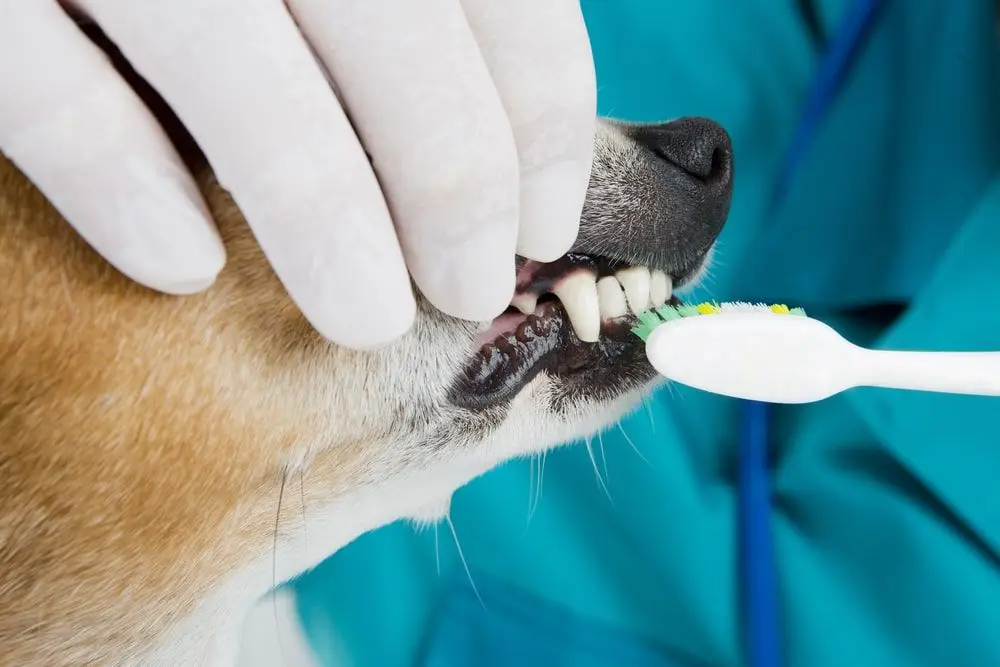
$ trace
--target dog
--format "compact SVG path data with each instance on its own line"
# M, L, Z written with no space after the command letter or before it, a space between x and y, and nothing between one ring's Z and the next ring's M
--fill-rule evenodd
M0 665L233 665L245 611L277 584L309 569L363 533L400 519L431 523L446 516L453 491L506 460L535 453L595 432L621 418L660 383L631 328L637 311L675 298L672 293L699 280L728 214L732 193L733 159L729 136L717 123L697 117L650 125L598 119L593 170L577 240L568 255L548 265L517 258L517 292L508 311L489 324L446 317L419 296L416 324L403 339L379 351L359 352L334 346L315 333L285 293L235 207L190 139L155 99L151 101L197 178L226 244L229 262L213 287L198 296L174 297L154 293L120 275L87 246L15 165L0 156L0 413Z

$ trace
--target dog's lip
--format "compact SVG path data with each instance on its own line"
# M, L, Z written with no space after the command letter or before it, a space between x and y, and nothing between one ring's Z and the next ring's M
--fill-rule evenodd
M661 269L632 265L599 255L571 252L552 262L543 264L518 258L516 292L510 307L473 337L464 369L452 387L450 400L461 407L481 410L510 401L540 373L575 383L606 382L618 364L644 359L641 340L631 330L637 322L636 308L654 307L669 298L671 303L680 303L672 293L672 278Z
M632 314L602 321L601 334L596 343L583 342L579 339L570 323L562 303L555 299L541 301L532 316L509 311L504 315L523 318L514 330L495 337L484 345L478 337L461 379L454 386L451 397L453 404L470 409L481 410L510 401L542 371L563 379L582 374L601 366L611 365L624 353L642 345L642 341L630 330L639 320ZM679 303L676 297L671 297L671 303Z
M563 344L571 328L558 302L550 301L540 305L534 314L525 317L515 330L498 336L483 346L476 340L474 349L452 396L452 402L469 409L483 409L512 398L540 372L549 366Z

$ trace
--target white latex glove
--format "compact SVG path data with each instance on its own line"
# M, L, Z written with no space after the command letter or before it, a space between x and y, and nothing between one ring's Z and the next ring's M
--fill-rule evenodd
M139 73L161 93L203 149L223 186L230 191L293 300L322 334L348 347L375 348L400 336L411 326L415 310L409 275L439 309L461 318L486 320L502 312L514 291L513 253L548 262L567 251L575 237L590 170L596 101L593 61L577 0L79 0L72 5L99 25ZM55 0L0 0L0 149L21 168L97 251L130 278L166 293L191 294L209 286L225 262L224 249L196 187L153 116ZM342 94L342 108L326 76Z

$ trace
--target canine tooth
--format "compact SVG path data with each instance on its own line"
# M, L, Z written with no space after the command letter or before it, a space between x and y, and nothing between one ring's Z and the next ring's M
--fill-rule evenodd
M529 292L515 294L510 304L524 314L529 315L533 314L537 306L538 296Z
M595 276L590 271L575 271L558 282L553 287L552 291L561 301L578 338L585 342L596 342L599 336L600 328L600 315L598 295Z
M662 271L657 270L651 272L650 291L650 300L653 307L658 307L663 305L671 297L672 289L672 280Z
M625 294L620 283L615 277L607 276L597 281L597 289L600 315L602 319L611 319L623 316L627 313L627 307Z
M647 267L631 267L617 272L616 276L624 288L628 304L633 313L637 314L649 308L650 286L650 273Z

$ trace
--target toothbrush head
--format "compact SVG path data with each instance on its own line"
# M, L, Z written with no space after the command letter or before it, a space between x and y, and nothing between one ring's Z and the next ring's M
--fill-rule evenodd
M638 314L639 324L632 328L632 332L645 342L655 329L666 322L688 317L726 313L737 313L756 312L783 315L806 316L804 309L796 307L791 308L783 304L759 304L744 302L714 303L705 302L695 305L673 305L667 304L658 308L644 311Z

